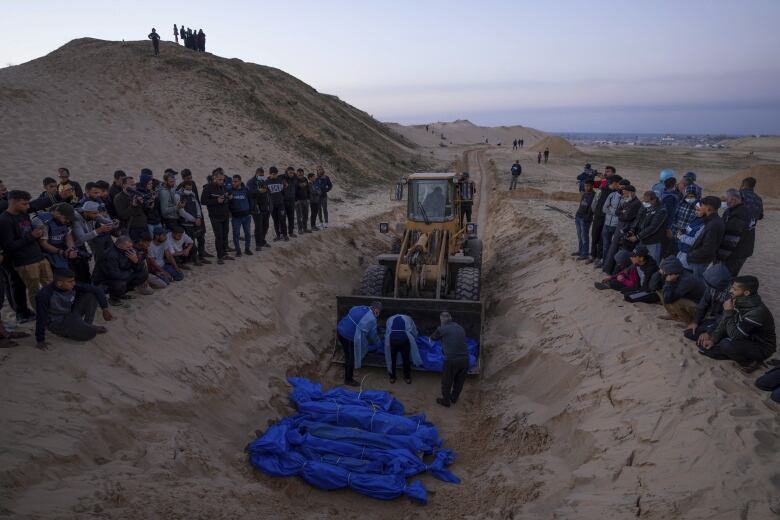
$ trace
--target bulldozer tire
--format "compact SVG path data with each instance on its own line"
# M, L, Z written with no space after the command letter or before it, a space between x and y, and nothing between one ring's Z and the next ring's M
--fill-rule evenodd
M399 238L394 238L391 245L391 253L394 254L399 254L401 251L401 239Z
M391 272L387 267L380 265L371 265L366 270L361 281L361 286L360 293L365 296L372 296L381 297L385 295L389 292L393 285L392 280L393 277Z
M474 266L481 269L482 265L482 257L483 245L481 240L477 238L472 238L474 239L469 239L466 243L465 252L467 256L471 256L474 260Z
M476 267L461 267L457 272L455 292L455 300L479 301L480 295L480 269Z

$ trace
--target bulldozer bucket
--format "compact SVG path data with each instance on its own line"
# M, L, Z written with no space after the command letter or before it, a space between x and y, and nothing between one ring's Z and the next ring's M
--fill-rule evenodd
M347 314L350 309L355 306L367 306L376 301L382 302L383 309L378 321L383 324L386 319L395 314L406 314L413 319L421 335L430 335L440 325L439 314L444 311L450 312L454 321L464 327L467 337L479 341L479 354L476 365L468 372L472 374L479 374L484 347L481 340L482 336L482 303L478 301L446 300L440 299L419 299L355 296L338 296L336 323ZM386 368L384 356L374 353L368 353L363 360L363 366ZM334 336L334 346L332 363L344 364L343 351L338 341L337 332ZM414 370L425 371L421 367Z

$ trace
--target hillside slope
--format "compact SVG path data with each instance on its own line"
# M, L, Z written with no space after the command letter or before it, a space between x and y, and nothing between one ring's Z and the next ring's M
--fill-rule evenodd
M514 139L523 139L526 147L533 145L547 135L543 132L529 127L515 126L486 127L477 125L468 120L457 120L450 122L440 122L430 123L426 132L426 124L405 126L395 123L385 123L391 130L421 146L436 146L440 144L467 145L484 143L487 138L490 145L500 142L505 146L511 146Z
M117 167L132 172L146 166L160 172L166 167L189 168L202 180L217 165L229 171L249 174L257 165L302 166L308 169L321 162L343 182L354 185L392 177L401 172L421 168L415 162L414 145L364 113L333 96L324 95L281 70L191 51L171 43L162 43L160 58L152 56L149 42L109 42L87 38L75 40L44 57L24 64L0 70L0 154L3 158L5 185L37 190L41 179L66 165L78 181L109 176Z

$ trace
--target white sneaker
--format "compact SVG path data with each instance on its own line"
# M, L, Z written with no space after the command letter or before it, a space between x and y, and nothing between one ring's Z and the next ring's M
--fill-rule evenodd
M326 222L325 224L324 222L323 226L326 230L328 228L328 224Z

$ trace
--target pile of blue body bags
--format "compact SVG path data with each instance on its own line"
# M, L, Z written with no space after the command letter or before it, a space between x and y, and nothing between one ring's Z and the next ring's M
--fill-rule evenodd
M424 415L404 416L404 406L388 392L377 390L352 391L338 387L324 392L319 384L303 378L288 378L293 390L289 397L298 412L269 427L265 433L249 445L250 462L257 469L271 476L299 476L313 486L326 490L334 490L348 487L367 496L387 500L406 495L422 503L427 503L426 489L419 479L408 483L407 479L425 472L445 482L460 483L459 479L446 468L455 460L455 452L442 448L442 441L436 428Z

